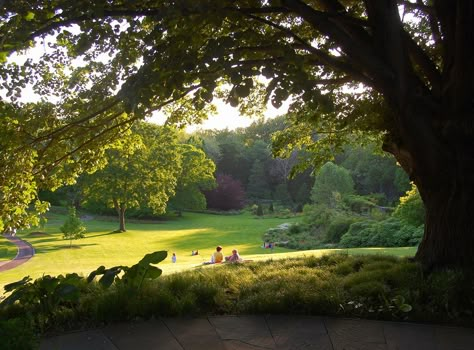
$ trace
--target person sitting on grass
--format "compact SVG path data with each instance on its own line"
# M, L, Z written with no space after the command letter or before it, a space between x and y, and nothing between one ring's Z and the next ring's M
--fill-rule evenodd
M222 247L217 245L216 250L211 257L211 263L220 263L223 261L224 257L222 251Z
M237 250L235 249L232 250L232 255L229 256L224 259L228 262L242 262L242 259L239 254Z

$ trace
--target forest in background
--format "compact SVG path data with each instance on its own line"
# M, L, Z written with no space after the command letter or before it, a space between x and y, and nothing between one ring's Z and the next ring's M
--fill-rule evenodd
M129 218L153 218L165 214L181 214L186 210L207 210L219 213L237 213L245 207L259 217L301 215L301 224L273 229L263 235L263 240L296 249L306 249L333 246L353 247L366 246L405 246L418 244L423 232L423 206L416 190L393 158L376 152L376 145L367 142L364 146L346 145L342 151L334 155L334 159L318 169L311 168L295 173L294 168L304 156L305 149L294 150L288 158L273 157L272 152L272 137L286 126L285 115L265 121L255 121L250 127L233 130L200 130L190 134L147 123L133 130L131 138L140 138L142 145L107 151L108 164L104 169L94 174L82 175L76 184L60 188L56 192L43 191L40 198L54 205L71 205L96 215L119 215L119 220L125 220L125 210ZM166 180L159 180L163 170L166 174ZM157 137L159 141L151 141L152 137ZM125 231L124 221L120 228Z

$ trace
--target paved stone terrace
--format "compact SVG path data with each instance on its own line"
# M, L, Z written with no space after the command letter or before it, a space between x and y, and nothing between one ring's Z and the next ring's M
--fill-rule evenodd
M292 349L345 350L359 349L370 350L394 350L398 349L429 350L474 350L474 329L420 324L304 316L219 316L204 318L165 318L151 321L110 325L105 328L73 333L42 339L40 350L60 350L144 350L148 349L173 350L244 350L271 349L288 350Z

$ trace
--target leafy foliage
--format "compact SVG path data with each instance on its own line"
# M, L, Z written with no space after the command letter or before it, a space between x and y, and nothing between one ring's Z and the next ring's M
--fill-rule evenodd
M367 195L377 193L383 193L389 204L397 202L399 198L409 187L409 180L407 175L392 157L380 154L379 148L372 144L360 147L345 146L343 153L336 155L336 163L349 171L354 182L356 193L363 195Z
M245 194L242 186L240 182L229 175L217 174L216 177L217 187L213 190L205 192L208 208L215 209L223 210L227 210L242 209L244 206L244 202Z
M86 228L80 219L77 216L75 207L69 207L69 215L64 223L60 228L61 232L64 234L63 238L70 240L70 245L72 245L72 240L76 240L84 237L84 233L86 232Z
M39 336L33 327L29 323L27 319L17 318L11 318L13 319L0 320L0 342L3 348L7 349L28 350L39 348L40 341Z
M108 288L114 283L119 287L123 287L130 292L136 292L140 290L142 285L145 280L152 280L161 276L162 270L151 264L157 264L167 258L167 251L158 251L156 252L147 254L136 264L130 267L124 266L117 266L107 269L103 266L101 266L96 270L90 273L87 279L89 283L93 281L96 276L102 276L99 280L99 282L103 287ZM118 275L123 272L122 276Z
M409 225L401 221L394 217L392 217L382 221L363 221L354 223L350 226L348 231L341 237L340 244L343 247L369 247L371 246L380 247L384 246L389 247L412 246L418 244L423 236L424 226L415 226Z
M178 145L176 132L172 129L146 123L138 123L129 138L124 138L120 147L108 150L106 154L107 166L100 170L85 177L83 189L86 199L100 201L115 209L120 219L120 230L125 231L125 212L129 208L149 207L155 213L163 213L170 197L175 194L178 178L182 168L182 156Z
M51 328L66 327L68 321L72 327L77 321L77 316L84 312L82 308L85 301L91 297L96 300L98 291L91 284L95 277L101 275L99 282L103 287L108 288L113 284L119 289L127 293L127 297L140 291L144 282L156 279L161 276L162 270L153 265L163 261L167 256L167 251L157 251L146 255L136 264L130 267L124 266L118 266L108 269L103 266L90 273L87 279L74 273L70 274L55 276L46 275L33 281L28 275L19 281L6 285L4 289L7 296L0 302L0 324L21 324L25 327L24 334L31 333L33 329L42 334ZM31 337L31 339L25 339L24 343L35 342L37 337ZM76 319L70 319L71 315L75 315ZM0 339L4 336L0 330ZM18 344L23 344L19 339Z
M291 97L290 126L276 135L276 155L289 156L297 147L308 165L324 164L343 148L344 143L367 140L367 134L394 156L418 187L423 199L430 202L426 234L417 256L428 265L451 263L473 265L474 238L465 230L471 217L459 215L460 208L473 205L464 198L471 198L474 186L466 180L472 172L473 145L472 128L472 101L474 69L471 63L473 10L470 1L424 0L416 1L290 1L206 0L198 2L190 0L150 2L146 1L100 1L85 7L84 2L40 1L34 3L18 0L3 6L0 16L0 79L7 96L2 97L2 117L8 117L9 130L27 138L11 154L28 154L24 180L12 180L18 169L15 159L6 159L2 167L10 168L3 182L5 197L19 210L14 221L19 221L38 189L73 182L80 172L97 170L106 147L129 128L132 122L146 117L156 110L166 111L168 123L183 124L202 120L214 109L209 105L217 96L248 114L260 114L267 101L278 107ZM28 58L20 64L9 58L34 45L36 39L46 46L38 60ZM22 92L28 85L40 96L40 102L28 104L21 101ZM441 236L446 243L454 236L447 233L457 229L455 244L442 244L446 251L435 250ZM14 187L21 187L26 181L29 194L23 197ZM450 204L447 215L436 215L445 204ZM2 221L11 222L6 206ZM247 178L242 171L236 178L242 181ZM433 196L441 187L446 188L439 196Z
M84 278L74 273L72 274L54 276L46 275L34 281L28 276L19 281L9 284L4 287L5 292L10 294L0 303L1 309L7 309L14 306L19 302L23 310L28 310L32 322L42 333L56 322L56 317L59 310L64 307L69 308L77 306L79 301L81 290L84 289Z
M342 199L340 196L351 194L354 192L354 184L349 172L345 169L336 165L332 162L328 162L319 170L315 178L315 183L311 193L311 198L314 203L327 205L329 207L334 208L338 206Z
M419 226L424 224L425 220L425 213L424 206L416 186L413 183L411 190L407 191L405 196L400 198L400 203L397 207L393 215L401 220L402 220L411 225L415 226Z
M217 185L214 177L215 165L206 155L202 150L190 144L184 144L180 146L179 152L182 158L182 169L178 176L178 180L174 196L172 196L167 204L168 210L176 210L180 211L186 209L200 210L206 208L206 200L203 191L212 189Z

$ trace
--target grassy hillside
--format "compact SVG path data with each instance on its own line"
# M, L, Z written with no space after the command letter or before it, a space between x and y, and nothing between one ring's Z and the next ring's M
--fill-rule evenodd
M27 275L35 278L45 274L57 275L72 272L87 274L101 265L108 267L119 265L133 265L149 252L163 250L176 253L178 259L176 264L172 264L170 257L160 265L166 274L198 266L207 261L217 245L224 246L224 254L230 254L233 248L237 248L244 258L253 260L308 255L319 255L329 252L325 250L296 252L278 246L272 253L269 249L262 249L261 235L269 228L285 222L291 222L299 220L298 218L283 219L275 218L256 218L250 214L234 215L230 216L190 213L185 213L184 217L150 223L127 223L128 232L122 233L114 233L118 224L114 221L89 220L85 221L88 231L84 239L73 241L73 246L69 249L69 241L63 240L59 228L64 221L65 215L52 214L42 234L38 233L33 230L18 233L18 235L32 244L37 254L28 262L15 269L0 273L0 286L17 280ZM402 256L414 254L416 248L399 248L393 249L382 248L378 249L352 249L348 253L384 253ZM191 250L199 250L199 256L191 256Z

